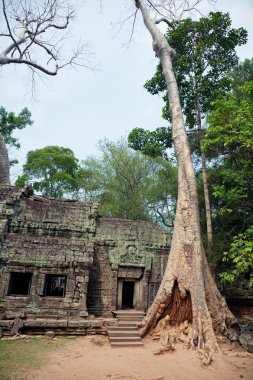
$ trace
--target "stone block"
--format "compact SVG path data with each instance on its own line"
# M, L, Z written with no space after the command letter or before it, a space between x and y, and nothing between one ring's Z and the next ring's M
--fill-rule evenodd
M86 311L80 311L79 313L80 317L86 317L84 318L88 317L88 312Z
M13 320L0 320L0 325L1 327L10 329L11 328L13 324Z
M90 321L82 320L68 320L68 328L90 328Z

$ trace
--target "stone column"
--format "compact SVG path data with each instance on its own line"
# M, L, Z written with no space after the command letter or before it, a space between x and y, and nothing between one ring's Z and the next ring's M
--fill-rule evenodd
M116 266L112 266L112 282L111 287L112 285L111 294L111 310L113 311L117 309L117 299L118 275L118 267Z
M39 294L38 293L39 274L38 270L36 268L33 272L31 281L30 290L30 295L34 298L38 298Z
M10 273L5 266L1 271L2 272L1 274L0 281L1 279L0 288L0 297L2 298L7 295L8 295L9 286L10 278Z
M87 291L89 278L89 274L88 270L85 270L84 273L79 273L76 277L76 287L77 291L79 294L79 316L83 317L87 317L88 316L87 307Z
M143 296L141 305L141 309L144 311L146 311L148 307L148 285L150 273L150 271L145 270L143 276L142 283L143 281Z

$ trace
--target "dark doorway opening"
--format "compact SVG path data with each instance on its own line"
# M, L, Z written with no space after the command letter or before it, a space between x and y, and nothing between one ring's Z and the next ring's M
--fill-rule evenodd
M67 276L46 274L45 279L44 296L60 297L64 297L65 296L66 284L66 277Z
M134 288L135 281L123 281L122 298L122 309L126 309L131 308L132 310L133 306Z
M31 283L32 273L26 273L12 272L10 278L9 289L8 294L11 295L28 295L30 291L30 287Z

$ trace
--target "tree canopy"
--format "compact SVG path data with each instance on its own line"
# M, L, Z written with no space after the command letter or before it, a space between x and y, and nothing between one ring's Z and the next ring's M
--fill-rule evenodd
M189 18L182 20L178 23L173 24L169 29L166 37L169 43L176 51L176 57L173 63L178 85L183 112L186 117L186 124L192 128L197 124L196 113L196 97L200 104L201 114L205 114L210 108L211 102L221 93L227 92L230 87L230 81L226 75L238 62L238 58L235 51L236 47L246 43L247 39L247 31L243 28L231 28L231 20L228 13L223 14L219 12L211 12L208 17L201 17L197 22ZM166 87L165 81L162 72L161 66L159 63L156 73L150 80L146 82L145 87L151 94L157 94L165 91ZM169 105L166 93L164 99L166 103L163 112L164 119L169 119Z
M27 157L27 161L23 167L23 175L18 178L15 185L22 186L26 184L32 184L34 190L39 191L42 195L57 198L63 198L66 194L75 190L76 188L76 178L78 171L78 160L71 149L58 146L47 146L47 147L28 152Z
M173 66L176 75L180 98L187 126L191 129L196 127L197 135L191 134L187 137L191 143L191 147L201 159L202 175L204 194L207 238L209 248L212 249L213 241L211 210L205 152L202 147L203 134L202 129L202 120L211 106L213 100L221 93L225 93L231 88L231 81L227 75L239 60L235 51L236 46L245 43L247 38L247 32L242 28L235 29L231 28L231 21L229 15L218 12L211 12L208 17L203 17L196 21L189 18L171 24L166 35L168 42L176 51L176 56L173 62ZM161 128L153 132L138 129L134 129L129 136L130 145L146 154L166 155L165 150L172 145L170 127L161 131ZM156 74L144 85L151 94L157 94L166 91L167 87L161 64L158 64ZM165 105L163 112L163 117L170 120L168 96L167 91L164 97ZM160 140L160 149L158 148Z
M148 157L144 157L140 154L131 150L127 145L126 141L122 140L115 143L105 140L100 142L101 158L91 157L83 161L81 170L84 170L83 183L83 189L90 194L92 199L99 200L100 205L99 209L100 215L137 219L151 220L163 226L171 225L174 216L175 208L175 202L177 190L176 173L176 168L162 159L156 160ZM82 188L82 181L79 186Z

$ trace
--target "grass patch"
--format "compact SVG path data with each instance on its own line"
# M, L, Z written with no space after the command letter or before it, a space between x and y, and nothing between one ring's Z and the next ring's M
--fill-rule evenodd
M29 338L14 340L0 340L0 380L11 380L16 378L15 373L21 375L26 373L29 369L33 368L37 368L46 362L51 352L61 347L68 342L70 341L63 337L56 339L48 339L40 337L29 337Z

